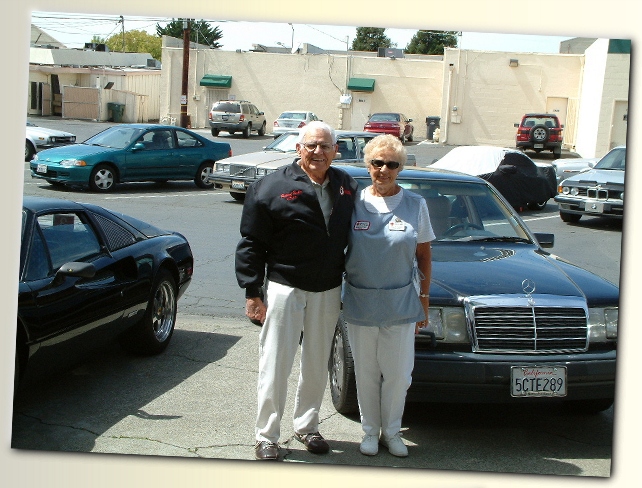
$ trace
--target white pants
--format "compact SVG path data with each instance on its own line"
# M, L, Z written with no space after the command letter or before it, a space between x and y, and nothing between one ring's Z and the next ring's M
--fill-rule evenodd
M363 326L347 323L348 337L353 357L357 389L357 395L363 432L367 435L381 435L387 439L400 432L407 390L411 383L411 375L414 365L415 323L385 327Z
M280 435L280 425L286 402L288 379L290 375L302 332L303 340L301 347L300 371L294 409L294 431L302 434L318 432L319 412L328 378L328 363L333 336L340 310L340 287L323 292L308 292L269 281L266 292L267 312L260 336L259 350L258 407L255 433L257 441L278 442Z

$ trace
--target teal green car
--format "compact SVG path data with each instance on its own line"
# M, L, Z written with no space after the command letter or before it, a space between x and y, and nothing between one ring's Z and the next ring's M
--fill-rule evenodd
M199 188L213 188L209 179L216 161L233 155L229 143L216 142L181 127L153 124L121 124L110 127L81 143L41 151L29 162L32 177L46 180L49 184L87 187L94 192L110 192L118 183L147 181L164 182L171 180L193 180Z

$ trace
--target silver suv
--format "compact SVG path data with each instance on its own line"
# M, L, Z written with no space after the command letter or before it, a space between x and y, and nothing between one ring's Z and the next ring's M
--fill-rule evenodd
M209 122L213 136L218 136L220 131L226 131L230 134L237 132L242 131L244 137L248 138L252 131L256 131L259 136L264 136L266 129L266 121L264 112L258 110L256 106L248 101L238 100L215 101L209 113Z

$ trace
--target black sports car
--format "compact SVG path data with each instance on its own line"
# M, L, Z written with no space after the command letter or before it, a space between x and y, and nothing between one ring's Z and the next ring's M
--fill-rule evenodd
M188 241L181 234L162 230L131 217L110 211L95 205L77 203L59 199L25 197L23 204L16 345L16 387L21 379L60 367L71 366L99 346L117 338L127 351L142 354L158 354L166 348L173 334L178 300L190 284L193 271L193 256Z
M553 234L533 234L504 197L486 181L474 176L442 170L415 168L401 171L396 182L404 188L422 195L428 204L430 219L437 238L432 244L432 272L430 292L429 326L416 336L413 378L407 401L482 403L523 403L532 401L572 405L575 410L594 412L609 408L614 400L619 294L617 286L545 250L553 246ZM342 413L354 413L358 409L350 348L342 316L337 325L329 367L332 398L336 409ZM354 177L361 188L371 184L366 168L343 166L344 170Z

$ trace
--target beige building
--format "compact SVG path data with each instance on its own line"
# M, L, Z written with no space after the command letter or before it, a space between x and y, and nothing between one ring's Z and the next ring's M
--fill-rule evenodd
M320 52L304 44L295 53L263 47L247 52L214 50L196 45L190 49L188 80L187 109L192 128L206 128L209 108L214 101L229 98L249 100L265 112L269 128L276 117L284 110L303 109L312 111L336 128L361 129L369 113L389 111L401 112L413 120L416 135L422 139L428 135L427 117L437 117L440 129L440 142L455 145L487 144L514 147L515 125L527 112L552 112L557 114L565 125L565 148L579 152L584 157L602 156L613 146L625 143L630 63L630 41L598 39L565 44L568 54L512 53L447 49L443 56L377 56L373 53L347 52ZM164 38L163 48L160 113L170 121L180 120L183 56L181 40Z

